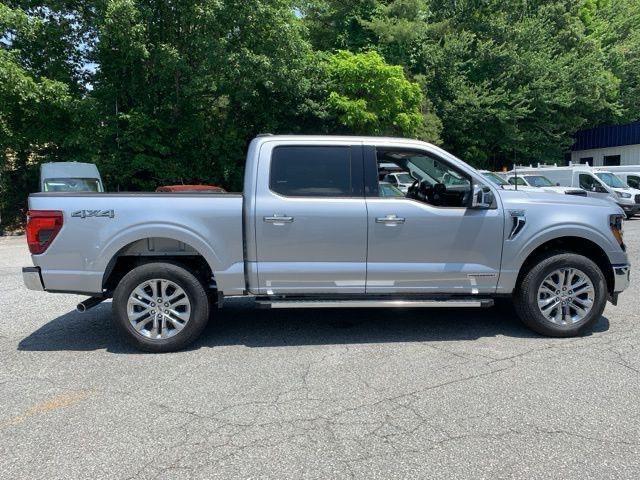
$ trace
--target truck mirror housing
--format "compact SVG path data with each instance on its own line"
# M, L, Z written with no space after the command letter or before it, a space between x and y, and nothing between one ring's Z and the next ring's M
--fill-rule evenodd
M494 202L494 196L492 192L489 187L481 185L474 185L473 188L472 202L471 207L477 209L488 209L492 207Z

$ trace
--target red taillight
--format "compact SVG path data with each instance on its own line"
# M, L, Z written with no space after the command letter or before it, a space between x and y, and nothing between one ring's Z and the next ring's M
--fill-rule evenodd
M48 248L62 227L63 223L63 214L61 211L49 210L29 210L27 220L26 233L29 249L32 254L41 254Z

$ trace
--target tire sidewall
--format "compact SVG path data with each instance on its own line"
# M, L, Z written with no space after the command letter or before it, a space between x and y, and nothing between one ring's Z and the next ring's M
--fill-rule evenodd
M127 340L142 350L154 352L162 352L173 351L184 347L194 341L206 325L209 315L209 304L208 297L200 281L191 273L180 265L168 263L149 263L135 268L122 278L113 295L114 314L113 318L119 330L123 333ZM127 305L129 297L133 290L143 282L156 278L169 280L183 289L191 305L191 315L188 322L182 330L174 336L164 339L152 339L145 337L137 332L128 320Z
M586 257L573 254L558 254L545 259L532 269L531 286L525 294L524 299L530 314L537 323L550 333L565 335L571 335L580 332L600 318L606 304L607 296L607 291L605 278L598 266ZM538 289L545 278L554 271L563 268L576 268L588 276L594 287L594 302L590 312L579 322L564 325L554 323L546 319L538 307L537 300Z

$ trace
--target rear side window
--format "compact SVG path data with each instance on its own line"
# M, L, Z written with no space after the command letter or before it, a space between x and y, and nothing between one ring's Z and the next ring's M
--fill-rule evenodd
M270 175L270 190L285 196L302 197L346 197L353 196L352 183L351 148L347 146L283 146L275 148L272 155Z

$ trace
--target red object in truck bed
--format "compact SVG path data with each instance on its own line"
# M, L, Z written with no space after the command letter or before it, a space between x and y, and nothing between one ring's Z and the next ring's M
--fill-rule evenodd
M157 188L155 192L175 192L216 193L224 193L227 191L221 187L216 186L212 185L171 185L169 186L162 186Z

